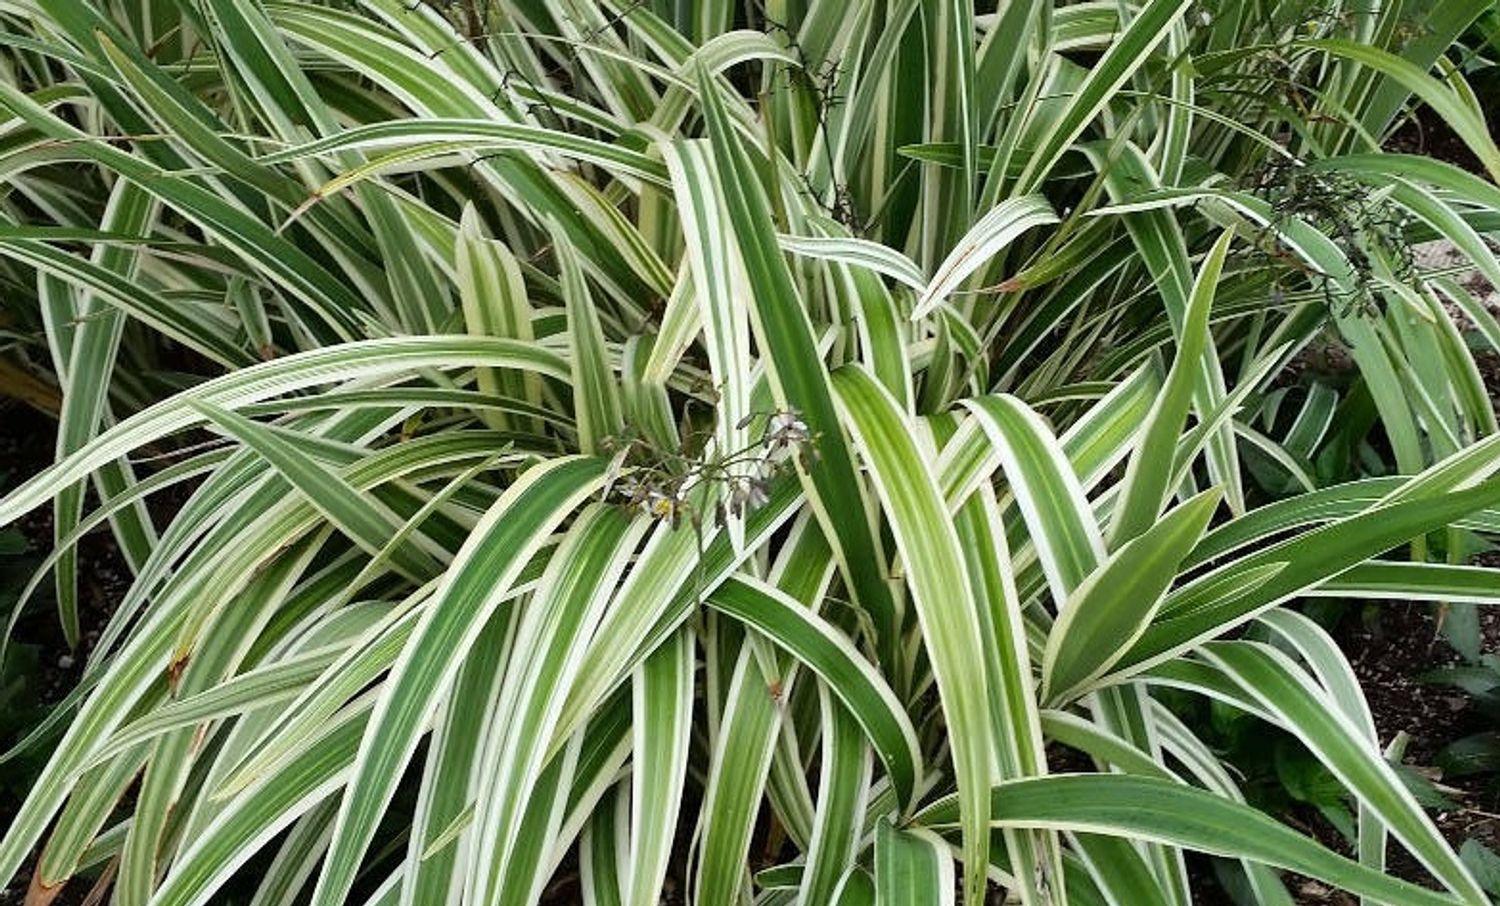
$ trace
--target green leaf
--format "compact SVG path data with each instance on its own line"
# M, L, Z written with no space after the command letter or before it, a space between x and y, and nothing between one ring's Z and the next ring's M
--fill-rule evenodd
M1243 690L1295 734L1424 865L1463 901L1483 906L1487 898L1386 759L1366 736L1345 718L1290 659L1270 647L1251 642L1225 642L1206 646L1202 653L1207 660L1223 669Z
M1198 380L1203 353L1209 341L1208 324L1214 291L1218 284L1233 233L1226 231L1205 258L1193 287L1181 332L1182 340L1161 392L1153 406L1142 437L1132 450L1119 500L1113 512L1112 538L1116 543L1131 539L1147 530L1156 520L1174 477L1172 452L1182 431Z
M1258 613L1395 546L1500 501L1500 480L1490 480L1474 487L1433 498L1419 498L1376 507L1276 544L1241 558L1191 581L1168 596L1156 620L1120 664L1135 672L1234 628ZM1271 576L1248 586L1238 584L1239 579L1249 579L1251 572L1278 563L1285 564Z
M707 603L757 629L802 664L813 670L859 723L883 763L900 803L912 805L922 771L922 757L915 730L896 696L875 668L858 653L851 641L812 612L773 587L745 576L736 576L714 590Z
M917 616L948 726L963 811L963 841L966 897L975 900L982 896L989 838L984 828L984 790L991 771L990 732L984 672L972 669L984 661L977 607L970 591L959 540L936 481L926 464L935 460L935 454L918 446L914 432L889 393L865 371L853 365L835 371L833 381L856 443L867 464L906 567Z
M195 401L191 404L208 419L264 458L335 525L372 554L379 552L396 537L401 522L396 515L377 501L366 498L334 472L324 467L298 447L294 438L204 401ZM392 562L409 577L422 581L441 571L437 560L419 545L408 541L397 546L391 554Z
M633 679L633 757L638 777L631 790L630 838L631 844L625 897L621 902L627 906L649 906L659 902L672 853L676 827L671 817L676 815L682 799L688 767L693 712L694 664L694 641L691 633L683 628L636 669Z
M814 434L813 455L801 474L820 520L832 520L831 514L861 513L866 506L834 406L828 375L816 347L812 325L797 292L777 242L769 203L711 82L699 80L720 185L751 288L751 322L777 404L798 413ZM878 629L883 662L895 662L899 621L885 579L885 558L866 519L844 519L822 525L859 603L870 611Z
M979 219L951 250L920 293L911 316L914 320L926 316L944 302L966 278L988 264L992 257L1026 231L1036 226L1058 222L1048 201L1040 195L1027 195L1004 201Z
M1174 781L1120 774L1078 774L1010 781L997 786L992 797L992 817L997 825L1039 827L1120 836L1135 840L1151 840L1221 856L1245 858L1312 877L1375 900L1423 906L1454 906L1455 898L1382 875L1334 853L1255 809ZM957 807L949 796L918 814L917 821L928 826L952 825Z
M531 468L503 494L478 525L454 561L388 679L362 739L352 778L343 796L328 855L319 878L313 902L329 905L343 901L399 778L399 767L410 758L439 697L451 684L462 661L456 657L472 645L486 619L501 604L528 558L578 503L601 487L605 477L604 464L591 458L564 458Z
M1303 46L1323 51L1377 70L1419 98L1444 120L1482 163L1492 180L1500 181L1500 151L1491 137L1483 116L1479 111L1466 105L1455 92L1411 62L1381 49L1342 39L1331 38L1297 42Z
M556 240L556 252L562 275L560 280L567 315L569 348L575 413L582 452L593 454L609 453L606 442L610 438L620 438L623 420L618 391L618 381L607 361L604 336L598 312L585 280L581 261L564 233L559 230Z
M1158 523L1124 545L1082 583L1061 608L1059 617L1049 634L1043 666L1042 699L1054 704L1069 701L1088 691L1089 685L1110 670L1145 632L1177 574L1182 559L1199 540L1223 495L1215 489L1201 494L1162 517Z
M881 906L925 906L929 904L951 904L955 902L954 894L955 886L952 858L947 846L937 835L920 828L908 830L898 829L883 817L877 825L875 837L875 899Z

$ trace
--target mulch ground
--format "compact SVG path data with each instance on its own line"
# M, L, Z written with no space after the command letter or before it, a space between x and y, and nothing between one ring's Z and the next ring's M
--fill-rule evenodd
M79 617L82 630L79 649L70 651L59 624L50 582L44 582L16 626L11 638L12 657L25 656L30 667L21 700L0 715L0 747L8 748L19 741L31 724L25 715L40 715L63 699L76 684L99 634L129 587L130 576L108 531L95 531L79 544ZM5 493L53 461L56 422L28 408L12 405L0 409L0 461L7 469L0 477L0 493ZM52 509L43 507L23 518L17 526L27 542L27 553L13 559L6 576L5 613L37 562L53 549ZM7 782L0 790L0 826L9 826L26 788L25 782ZM22 903L32 868L29 862L16 882L0 891L0 906ZM88 885L76 883L66 886L53 906L71 906L85 902ZM18 763L5 766L10 780L35 762L24 757Z
M1382 746L1404 732L1410 739L1402 762L1433 782L1441 793L1454 803L1454 808L1430 812L1435 824L1456 850L1469 838L1500 851L1500 787L1493 776L1446 777L1435 765L1442 750L1451 743L1472 734L1495 729L1494 723L1470 707L1469 696L1457 688L1423 680L1424 675L1437 668L1459 665L1463 660L1441 637L1435 606L1391 601L1348 615L1334 634L1351 663L1369 703ZM1299 903L1355 906L1358 899L1314 881L1300 879L1289 885ZM1288 817L1333 849L1350 854L1343 838L1322 818L1309 810ZM1397 844L1390 847L1388 871L1411 882L1433 886L1425 871ZM1485 653L1500 651L1500 613L1485 610L1480 617Z

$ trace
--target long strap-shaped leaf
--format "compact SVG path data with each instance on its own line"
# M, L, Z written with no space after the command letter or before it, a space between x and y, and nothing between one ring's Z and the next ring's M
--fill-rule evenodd
M1178 352L1161 392L1148 417L1144 434L1132 451L1120 498L1113 513L1112 538L1116 544L1134 537L1147 529L1157 518L1173 477L1172 459L1196 388L1209 338L1208 323L1213 296L1233 234L1227 231L1209 252L1193 286L1181 330Z
M1132 672L1157 664L1201 642L1227 632L1260 612L1421 534L1449 524L1466 515L1500 502L1500 479L1492 479L1470 489L1380 506L1303 534L1240 559L1200 577L1169 594L1157 619L1120 664ZM1246 587L1236 581L1279 563L1285 565L1275 573Z
M295 696L338 658L339 650L329 647L290 657L251 669L202 692L173 701L130 723L116 732L106 747L92 756L95 761L116 756L124 749L167 731L229 716Z
M515 649L501 682L491 718L494 725L485 741L483 756L477 768L481 773L475 819L475 868L470 880L470 897L476 903L493 902L534 783L545 766L548 746L568 688L580 667L580 660L613 589L648 522L645 518L630 520L617 509L596 504L586 508L561 541L525 610L513 642Z
M124 324L123 312L111 309L106 301L86 292L69 316L72 327L66 329L67 349L54 348L59 380L65 390L58 423L57 455L72 453L95 435L108 411L107 399ZM120 181L112 192L100 228L132 234L144 231L155 217L158 209L148 195L132 183ZM57 562L56 584L59 614L68 643L75 646L78 638L76 552L68 547ZM79 523L85 487L79 483L59 494L54 510L54 548ZM90 258L103 269L118 272L126 282L139 269L139 249L102 245L96 246ZM121 512L121 519L140 518L135 508ZM137 553L127 545L121 550L128 559Z
M920 828L906 830L895 828L888 819L881 818L875 833L875 901L882 906L935 906L954 903L954 867L948 846L936 833Z
M1218 354L1209 335L1191 338L1193 308L1212 305L1229 240L1226 235L1210 250L1194 279L1184 231L1173 210L1152 210L1128 214L1123 218L1137 250L1157 288L1179 346L1202 343L1195 358L1186 361L1195 376L1190 381L1184 376L1177 380L1187 382L1200 422L1208 420L1210 412L1225 399L1225 382ZM1112 197L1160 184L1160 177L1152 170L1144 152L1130 142L1122 147L1106 151L1102 145L1085 145L1085 151L1100 171ZM1208 462L1211 479L1224 485L1231 511L1241 512L1244 508L1239 466L1230 424L1224 423L1208 440Z
M660 901L674 840L675 818L680 807L687 773L693 713L694 636L688 628L682 628L635 670L632 685L633 717L632 723L633 759L629 827L630 846L622 906L652 906Z
M1121 547L1075 591L1050 632L1043 665L1043 698L1050 704L1068 701L1081 694L1123 656L1146 629L1176 575L1182 558L1200 537L1222 496L1212 489L1196 497L1164 516L1156 525Z
M1149 840L1231 858L1245 858L1304 874L1356 893L1367 894L1378 901L1413 906L1455 906L1459 900L1371 870L1333 852L1257 810L1217 795L1175 781L1122 774L1078 774L1012 781L996 786L992 799L992 818L1000 826L1043 827L1120 836L1135 840ZM952 826L957 818L957 803L949 795L917 815L917 821L927 826Z
M224 759L226 770L212 796L217 800L233 795L283 764L289 755L308 737L319 732L324 723L350 699L390 667L410 637L417 620L417 612L404 609L389 615L387 622L347 651L300 694L292 704L279 712L261 737L260 744L236 764Z
M195 402L194 406L216 425L264 458L335 525L355 542L374 555L395 538L402 520L380 502L358 492L333 470L324 467L283 434L230 411L205 402ZM410 542L399 545L392 553L391 560L405 575L422 582L440 572L436 558Z
M756 628L803 665L817 673L865 731L887 771L899 801L905 806L911 805L922 770L922 757L916 733L899 700L876 668L861 656L850 640L817 615L775 587L742 574L728 580L711 594L708 604Z
M768 685L751 643L741 646L728 687L725 708L713 753L702 809L702 840L693 900L706 906L731 906L741 900L746 878L745 863L783 716L779 698ZM788 675L775 677L783 695L792 691L797 672L793 664Z
M963 401L987 434L998 453L1002 468L1028 526L1056 602L1061 606L1105 557L1104 542L1082 489L1067 457L1040 416L1023 402L1006 394Z
M478 211L471 205L464 208L454 246L454 266L465 324L470 334L528 341L533 340L532 307L527 297L519 263L504 243L487 239L482 233ZM480 390L537 405L541 400L540 383L536 375L518 371L497 369L479 369L475 375ZM504 427L510 421L506 415L492 415L485 419L493 427ZM530 420L522 419L513 423L524 426Z
M1500 580L1492 567L1388 561L1371 561L1359 565L1303 593L1309 596L1332 597L1348 597L1391 600L1408 599L1455 603L1500 604Z
M1000 508L992 488L986 484L977 488L957 514L956 523L978 609L985 655L986 687L993 739L993 753L1001 780L1046 774L1048 770L1029 650L1028 627L1015 586L1012 561ZM1046 904L1050 896L1061 896L1064 872L1059 842L1056 835L1008 829L1003 832L1012 875L1023 904Z
M462 667L441 713L436 717L411 830L399 891L400 902L405 906L448 901L462 896L464 876L473 847L472 821L475 791L480 781L475 770L488 722L478 718L491 704L510 652L508 643L517 619L515 611L500 611L486 625Z
M325 383L396 374L422 369L487 365L525 369L565 380L569 376L564 358L542 345L487 337L440 336L412 337L361 341L324 347L237 370L153 405L117 423L88 445L28 480L0 502L0 524L7 524L46 501L60 488L79 479L124 453L203 420L191 407L194 400L232 408Z
M1045 198L1039 195L1027 195L1002 202L983 217L964 235L937 269L932 279L923 288L912 313L912 319L924 317L939 306L969 276L987 264L994 255L1032 227L1057 222L1056 215Z
M974 669L985 660L979 645L981 629L956 531L929 463L936 461L935 451L919 447L916 435L888 391L861 367L847 366L836 371L832 379L852 432L870 472L904 562L924 642L947 720L959 793L963 804L963 841L966 897L975 903L983 896L989 839L985 824L984 784L991 775L990 730L984 671Z
M343 798L332 841L313 900L319 906L342 904L398 781L401 767L411 756L439 698L451 684L465 653L490 615L506 597L525 564L555 528L586 496L599 490L605 479L605 464L592 458L563 458L528 470L490 509L459 552L406 648L392 669L363 738L353 776Z
M1106 561L1105 547L1098 524L1069 458L1039 414L1009 394L964 401L993 443L1031 536L1057 607L1065 612L1075 593ZM1155 751L1149 715L1144 712L1144 693L1134 688L1103 689L1095 714L1141 747ZM1157 846L1151 853L1161 879L1178 901L1186 900L1185 872L1179 854Z
M860 726L845 707L836 701L826 684L820 684L821 740L817 807L813 834L806 852L806 867L800 880L799 902L811 906L828 903L847 867L855 863L867 806L872 763L869 746Z
M743 559L760 548L792 516L803 501L798 483L788 480L773 485L770 501L747 514L745 544L737 550L723 530L702 544L691 526L674 526L670 521L659 524L616 594L585 659L585 668L570 691L558 732L574 731L608 696L610 691L629 677L634 667L690 616L701 599L737 570Z
M789 655L770 653L762 638L753 632L741 635L731 622L710 620L705 635L705 684L713 752L699 825L702 852L695 881L698 900L717 903L735 898L741 887L759 803L768 796L774 814L800 844L809 834L811 799L801 776L791 776L802 769L792 711L784 704L799 691L802 664ZM833 572L830 550L820 531L808 519L799 523L773 563L772 572L785 601L804 607L821 599ZM719 719L715 712L721 698L716 689L727 687ZM733 660L733 675L723 675Z
M753 380L748 309L745 299L745 271L726 212L722 193L716 184L710 149L706 141L696 140L669 145L665 153L680 214L715 389L718 394L715 431L720 456L731 457L748 446L748 424ZM743 531L737 516L728 523L736 533ZM730 473L744 478L747 467L739 465Z
M252 856L259 845L333 793L348 779L351 761L358 748L361 733L367 728L371 705L368 699L352 704L284 767L238 796L189 846L152 898L154 906L198 906L210 902L218 887Z
M1034 192L1066 149L1072 145L1135 71L1148 60L1151 52L1167 35L1172 25L1189 5L1188 0L1152 0L1140 9L1124 32L1110 46L1101 59L1088 70L1088 77L1069 100L1059 120L1049 126L1040 146L1033 150L1012 189L1013 195Z
M26 238L24 234L0 238L0 254L28 264L73 286L112 309L98 313L107 320L123 312L227 368L249 365L254 359L233 341L226 326L217 319L206 319L172 300L139 285L128 277L94 261L75 256L37 239Z
M560 281L567 317L571 374L575 413L582 452L595 455L607 452L606 442L610 437L619 438L623 425L617 379L609 367L605 352L603 332L598 311L584 276L582 261L565 234L559 230L554 241L561 274Z
M1296 611L1284 608L1275 608L1259 616L1258 623L1265 626L1306 664L1332 701L1337 704L1351 723L1358 728L1371 746L1378 746L1378 732L1369 707L1352 666L1332 637L1310 618ZM1357 850L1360 863L1379 871L1385 870L1388 838L1387 829L1369 803L1362 801L1358 804L1357 825Z
M805 257L833 261L847 265L863 267L892 278L919 292L926 288L928 280L918 265L900 251L869 240L843 236L796 236L783 234L777 237L781 247L785 250Z
M752 292L752 325L778 403L797 411L813 433L815 455L802 473L815 511L858 602L870 611L876 623L883 663L894 664L897 658L899 623L885 576L885 558L868 519L849 517L867 510L835 408L825 368L817 349L812 327L777 241L769 205L747 154L736 135L714 85L704 76L700 84L721 189Z
M1305 46L1324 51L1375 69L1417 96L1444 120L1482 163L1492 180L1500 181L1500 150L1489 133L1484 118L1479 111L1467 105L1459 94L1409 61L1381 49L1342 39L1325 39L1302 42Z
M34 127L55 138L77 143L96 161L137 182L163 202L182 211L243 256L246 261L277 279L307 303L319 326L334 339L351 339L354 335L354 313L366 309L357 296L304 251L247 213L193 182L168 175L150 163L85 135L44 109L30 97L9 86L0 86L0 103Z
M1203 657L1220 668L1299 739L1340 779L1435 876L1465 901L1483 906L1489 899L1425 813L1401 778L1363 732L1314 684L1311 677L1277 649L1255 642L1212 643L1202 649Z
M278 164L345 150L366 150L397 146L430 145L433 154L449 154L454 151L487 148L516 148L556 152L593 162L661 184L667 182L667 172L660 162L632 149L557 130L526 124L513 124L482 120L425 117L418 119L366 124L309 143L261 157L257 162L263 165Z

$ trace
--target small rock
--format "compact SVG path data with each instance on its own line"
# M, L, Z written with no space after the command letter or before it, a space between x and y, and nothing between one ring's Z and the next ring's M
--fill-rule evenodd
M63 654L58 659L57 663L59 668L65 670L71 669L74 664L74 657L70 654Z
M1317 882L1308 880L1301 884L1299 888L1299 893L1306 897L1313 898L1326 898L1330 891L1329 888Z

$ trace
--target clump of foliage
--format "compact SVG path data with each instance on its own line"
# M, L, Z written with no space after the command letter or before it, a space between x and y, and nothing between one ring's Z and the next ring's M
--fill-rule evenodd
M1441 235L1497 285L1500 156L1455 57L1484 3L1386 4L1309 16L1306 3L875 0L452 0L40 0L2 8L5 386L59 418L57 461L0 499L0 526L50 507L57 543L15 605L49 584L69 643L79 641L77 540L110 531L134 579L91 651L79 687L3 756L44 763L0 841L0 878L29 874L33 904L78 884L122 904L659 902L669 887L700 903L979 903L994 885L1022 904L1190 903L1188 854L1208 854L1226 890L1249 903L1287 904L1286 870L1389 904L1485 904L1485 891L1387 759L1349 662L1296 602L1312 597L1500 604L1498 575L1454 556L1500 531L1497 426L1472 350L1500 346L1500 324L1450 274L1419 271L1408 244ZM1168 702L1181 694L1277 728L1357 812L1352 853L1338 854L1247 803L1236 776ZM1485 175L1384 145L1417 106L1466 143ZM1352 378L1277 384L1297 355L1332 334L1349 351ZM1404 847L1431 876L1427 887L1385 873L1387 847ZM187 498L168 519L151 504L163 492Z

